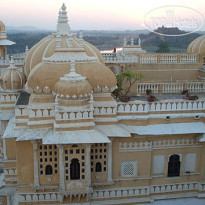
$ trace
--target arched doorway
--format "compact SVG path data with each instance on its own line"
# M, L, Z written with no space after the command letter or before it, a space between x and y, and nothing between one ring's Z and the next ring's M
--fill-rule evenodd
M80 178L80 165L79 160L75 158L76 159L72 159L71 161L70 168L70 179L73 180L79 180Z
M100 162L97 162L95 168L95 172L102 172L102 166Z
M45 169L45 174L48 175L52 175L53 174L53 170L51 165L47 165Z
M181 164L180 160L180 156L175 154L173 156L172 154L169 158L168 167L168 177L175 177L180 176L180 164Z

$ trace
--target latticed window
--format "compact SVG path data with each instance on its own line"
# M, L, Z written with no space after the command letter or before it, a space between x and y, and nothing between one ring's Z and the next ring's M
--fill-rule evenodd
M175 154L176 155L172 155L169 157L168 170L168 177L173 177L180 176L180 167L181 163L180 160L180 156Z
M67 181L72 180L76 180L85 179L85 167L86 163L85 156L85 148L84 146L80 146L75 144L76 145L67 145L64 149L64 155L65 173L65 180Z
M105 143L97 143L99 144L94 144L91 148L91 172L106 172L107 170L107 157L108 153L107 144Z
M126 177L132 176L136 176L137 174L137 161L130 161L128 162L122 162L121 165L121 176Z
M39 169L40 175L50 175L52 169L52 174L57 174L58 172L58 149L56 145L42 145L42 144L38 146L38 151L39 165Z

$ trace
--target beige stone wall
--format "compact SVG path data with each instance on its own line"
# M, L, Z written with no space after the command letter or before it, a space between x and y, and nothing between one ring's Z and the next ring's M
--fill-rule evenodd
M147 141L150 142L155 140L159 141L176 139L174 140L183 139L195 139L199 136L196 134L185 135L159 136L155 136L151 137L147 136L132 136L132 138L120 138L113 140L113 179L115 182L115 187L128 187L137 186L156 185L173 183L192 182L199 182L203 179L205 174L203 158L204 152L204 147L199 144L188 146L182 146L162 147L158 149L154 149L129 151L123 151L119 152L119 142L127 142L128 144L131 142L138 142L138 143ZM168 164L169 156L173 154L178 154L181 156L181 160L180 177L167 177L168 171ZM127 161L137 161L137 176L133 177L121 177L121 163ZM185 173L185 156L189 153L196 153L196 168L194 173L189 175ZM156 155L163 155L165 160L164 161L164 172L158 176L153 174L153 157Z
M6 145L6 150L7 158L10 160L16 160L16 139L14 138L8 138L10 139L5 139Z
M17 142L16 144L17 154L17 158L18 164L17 162L18 178L18 183L19 185L24 184L28 184L26 185L33 184L34 175L34 171L33 164L34 164L33 157L33 146L31 142L29 141L25 141L23 142Z
M204 161L205 157L205 143L201 143L202 147L200 150L200 161L199 162L200 166L200 170L199 170L201 173L201 177L200 178L201 182L205 182L205 159Z
M134 72L141 73L144 77L132 86L130 93L132 95L136 95L137 93L137 83L156 82L154 83L172 82L176 82L181 81L179 82L199 81L198 76L204 77L204 76L203 72L199 71L202 67L202 63L194 64L159 64L155 63L155 64L110 64L106 65L113 71L115 70L115 67L118 67L120 72L129 71Z

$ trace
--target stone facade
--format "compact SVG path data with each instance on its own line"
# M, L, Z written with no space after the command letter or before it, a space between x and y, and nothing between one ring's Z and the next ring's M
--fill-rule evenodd
M104 54L104 59L96 48L84 41L82 35L78 39L71 31L68 23L66 8L63 3L58 19L57 32L51 36L47 37L28 51L25 60L24 72L26 80L23 87L1 86L0 101L0 116L1 154L4 167L4 172L1 176L5 183L0 190L0 204L24 205L39 204L127 204L146 203L163 199L188 197L205 198L205 129L204 122L205 110L204 81L198 78L198 73L204 68L196 54L165 54L161 55L147 54L141 48L141 40L137 46L129 46L125 45L126 49L120 54ZM107 66L114 67L119 73L125 69L143 73L145 77L142 82L138 83L133 91L133 95L141 95L127 103L118 102L111 94L116 87L115 75L104 64L104 60ZM191 101L183 98L178 94L186 88L198 94L199 99ZM150 89L157 94L161 94L161 99L156 102L147 102L145 95L146 89ZM9 69L17 70L13 60ZM170 82L170 71L175 80ZM11 76L3 78L5 83Z

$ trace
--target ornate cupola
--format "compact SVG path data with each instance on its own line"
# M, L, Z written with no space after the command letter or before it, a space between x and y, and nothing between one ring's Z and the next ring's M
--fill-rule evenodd
M53 90L53 94L56 98L55 103L55 107L56 117L55 122L54 128L55 126L55 131L59 131L82 130L82 129L87 130L93 129L94 124L93 119L93 103L92 88L90 84L86 79L87 78L75 72L75 63L73 55L71 58L71 66L70 73L65 75L59 79L55 85Z
M34 47L34 53L33 48L28 52L25 65L25 72L28 76L28 89L31 93L40 94L48 94L48 89L50 92L55 91L54 87L61 77L71 70L71 57L74 59L76 72L81 75L86 77L88 81L92 87L94 93L110 93L115 90L116 86L116 78L113 72L108 68L104 64L100 59L99 54L100 53L96 48L96 52L86 44L81 33L78 39L75 34L71 33L70 28L68 21L66 9L65 5L63 4L59 12L57 28L57 32L52 37L52 42L48 39L45 40L44 43L39 42L38 49ZM31 59L34 60L37 53L39 58L42 52L42 60L36 58L35 62L36 66L33 67L33 62L28 63L33 68L27 68L27 60ZM60 81L59 84L63 84ZM40 49L41 46L43 50Z
M84 100L88 98L90 96L91 92L92 89L90 84L86 79L86 77L80 76L82 75L76 73L75 68L75 64L74 59L72 56L71 62L71 66L70 73L65 75L63 76L65 77L61 77L59 81L55 84L53 94L59 98L59 99L76 100Z
M1 84L2 89L7 90L15 91L18 90L23 89L23 88L25 84L25 77L23 73L17 70L16 66L15 68L15 63L13 57L11 57L10 66L7 71L5 71L1 77Z
M67 35L71 34L70 27L68 23L68 20L66 8L65 4L63 2L63 4L60 11L59 12L58 22L57 27L57 32L61 35Z

